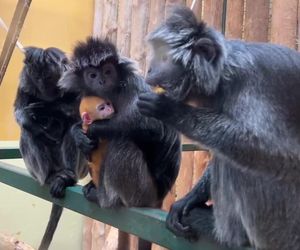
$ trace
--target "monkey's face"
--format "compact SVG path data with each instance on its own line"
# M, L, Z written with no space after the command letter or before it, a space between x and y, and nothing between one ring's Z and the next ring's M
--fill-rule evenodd
M54 48L43 49L32 47L26 48L25 59L24 61L26 66L25 69L28 76L31 80L30 82L37 91L40 98L46 101L51 101L57 98L60 92L58 86L58 81L62 74L65 69L68 62L67 58L63 52L58 49Z
M111 102L107 100L105 100L96 96L88 96L82 98L80 103L79 110L82 120L85 125L90 125L93 121L98 120L110 119L113 115L115 111L113 106Z
M152 48L152 56L149 68L146 77L146 81L149 85L154 86L158 86L165 90L167 94L171 96L176 99L182 99L186 94L186 90L184 82L185 77L185 73L183 65L179 62L175 62L169 52L169 49L167 45L160 44L160 45L155 44Z
M92 66L88 67L87 67L83 70L82 74L85 85L87 89L94 93L97 93L101 95L101 92L110 90L115 86L118 81L118 75L116 67L114 63L112 62L105 62L97 67Z

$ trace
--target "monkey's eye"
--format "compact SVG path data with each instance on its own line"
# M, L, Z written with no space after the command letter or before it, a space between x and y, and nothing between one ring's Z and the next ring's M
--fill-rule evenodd
M114 64L109 63L104 65L103 64L102 71L105 77L106 76L110 76L114 73L114 69L115 69L113 65Z
M90 72L89 77L92 79L96 78L97 75L95 73L91 73Z
M105 76L106 75L110 75L111 74L111 70L110 69L106 69L108 70L104 71Z
M91 80L95 80L98 77L99 73L97 69L95 68L89 67L91 68L88 68L84 71L85 79Z

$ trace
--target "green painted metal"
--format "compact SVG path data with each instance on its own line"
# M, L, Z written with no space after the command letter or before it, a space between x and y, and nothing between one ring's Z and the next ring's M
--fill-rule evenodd
M65 199L55 199L51 198L48 187L46 186L41 187L34 179L32 179L26 170L0 161L0 182L8 185L38 197L57 204L74 211L118 228L124 231L135 235L173 250L225 250L229 248L222 247L213 242L203 239L196 243L192 243L182 238L177 237L165 228L166 212L156 209L135 208L109 209L100 209L97 205L86 200L83 195L81 190L81 186L67 187Z
M18 148L0 148L0 159L15 159L22 158L21 154Z
M18 147L13 146L11 147L1 147L0 145L0 159L13 159L22 158L21 154ZM182 151L194 151L205 150L200 147L196 145L192 144L183 144L182 147Z

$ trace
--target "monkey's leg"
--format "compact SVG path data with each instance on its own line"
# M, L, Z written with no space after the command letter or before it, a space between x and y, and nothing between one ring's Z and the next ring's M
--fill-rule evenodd
M183 235L184 236L186 235L185 231L190 232L187 229L190 225L183 222L182 218L188 216L191 210L195 208L207 208L206 204L205 204L208 200L210 196L210 167L208 167L200 180L192 190L184 197L173 204L167 217L166 225L172 232L179 236Z
M94 185L93 181L90 181L89 183L84 186L82 190L83 190L83 193L86 199L92 202L98 203L97 202L97 190L95 184Z
M62 168L56 173L55 173L50 182L50 191L51 195L57 198L59 198L63 197L65 193L65 189L67 186L71 186L75 184L77 180L76 171L77 166L79 161L79 153L77 148L74 142L69 133L68 131L64 137L60 152L61 152L62 164Z
M214 222L213 209L211 208L194 208L186 215L182 216L181 221L183 225L186 225L181 232L180 236L182 236L190 240L197 240L201 237L203 236L207 238L214 239Z
M115 208L120 207L125 205L121 202L121 200L119 196L115 191L111 189L107 190L103 187L105 186L101 186L97 188L97 195L98 205L102 208Z

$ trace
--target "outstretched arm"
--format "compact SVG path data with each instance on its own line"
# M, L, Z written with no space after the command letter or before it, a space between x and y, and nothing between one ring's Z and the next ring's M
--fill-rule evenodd
M141 95L138 104L141 113L145 115L154 117L172 126L176 129L192 139L197 141L209 148L222 154L231 160L238 163L239 165L257 170L264 171L276 177L293 179L300 175L300 164L299 145L295 144L295 148L287 145L275 143L269 136L265 136L265 133L257 133L239 123L223 114L207 108L195 108L173 100L163 95L152 94L147 94ZM289 169L288 174L286 168Z

